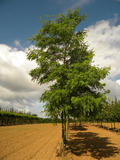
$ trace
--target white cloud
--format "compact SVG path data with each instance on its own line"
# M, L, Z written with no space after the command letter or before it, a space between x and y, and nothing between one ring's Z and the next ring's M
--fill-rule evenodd
M111 18L109 21L111 25L116 25L116 23L117 23L119 19L119 16L116 12L114 15L114 18Z
M120 87L120 80L117 80L116 82Z
M55 2L60 4L58 5L62 5L62 7L66 7L67 5L67 8L75 9L76 8L80 8L93 2L95 1L93 0L71 0L67 1L63 0L59 0Z
M22 47L19 41L17 40L15 40L14 43L16 47L18 47L22 48Z
M120 57L120 25L118 25L116 26L111 24L111 20L103 20L98 22L94 25L90 26L87 28L88 32L88 36L86 38L91 49L92 48L93 48L95 52L94 62L95 64L99 64L101 66L111 66L111 76L112 78L117 75L120 74L120 61L119 63ZM114 21L114 18L113 20Z
M0 44L0 106L7 107L13 107L19 110L27 111L31 111L37 113L37 111L41 110L41 106L42 104L39 103L39 98L40 96L43 92L46 87L45 85L40 86L35 83L34 84L31 80L31 78L28 73L31 69L36 67L36 66L35 62L28 61L26 58L26 50L24 51L16 50L18 49L14 48L8 46L4 44ZM38 109L39 108L36 109L39 105L40 108Z
M115 79L119 74L120 76L120 25L115 25L117 21L117 15L114 15L116 16L112 19L106 20L102 20L98 22L94 25L90 26L87 28L88 32L86 39L87 42L89 46L89 48L93 49L95 52L94 63L95 65L99 65L100 67L107 66L105 67L110 66L111 68L110 74L108 77L106 81L107 85L107 89L108 88L111 90L110 97L114 98L113 97L115 96L120 97L120 85L117 84L120 82L120 81L113 81L109 79Z
M74 0L72 1L73 3L71 8L73 8L71 9L77 8L81 7L80 8L84 6L85 5L87 5L93 2L95 0L76 0L78 1Z
M112 99L110 100L115 100L115 97L118 97L116 98L120 100L120 85L114 81L107 79L105 80L106 86L106 88L110 90L111 91L109 95L108 96Z

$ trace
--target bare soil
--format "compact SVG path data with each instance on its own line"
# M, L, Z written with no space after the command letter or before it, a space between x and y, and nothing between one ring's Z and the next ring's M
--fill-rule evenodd
M0 160L59 160L60 158L61 157L57 157L57 153L61 143L61 125L45 124L34 124L32 125L22 125L16 126L0 127Z
M102 128L98 128L98 127L92 125L84 124L85 125L75 127L73 126L69 127L71 128L69 135L69 139L67 147L66 155L66 159L69 160L120 160L120 135L119 133L108 130Z
M20 125L16 126L0 127L0 160L61 160L60 154L61 140L61 126L60 124L56 125L50 124L35 124L31 125ZM85 125L73 127L75 126L70 126L69 135L69 141L68 141L66 150L65 155L65 160L120 160L120 134L112 131L106 130L102 128L99 128L89 124L83 124Z

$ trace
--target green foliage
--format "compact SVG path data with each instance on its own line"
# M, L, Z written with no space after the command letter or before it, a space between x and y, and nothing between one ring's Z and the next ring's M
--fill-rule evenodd
M81 15L78 9L72 11L68 10L66 14L62 14L55 16L51 19L48 15L46 19L42 21L42 26L38 33L33 36L31 40L35 42L36 47L34 50L30 50L27 54L27 58L30 60L35 60L38 66L34 69L29 72L33 80L37 81L40 84L49 83L50 85L49 89L44 92L40 99L45 103L44 107L47 114L49 116L57 118L57 117L61 117L61 114L64 113L64 116L69 115L69 116L78 117L82 114L82 115L86 116L97 113L106 103L106 96L107 90L106 92L104 88L105 84L100 81L105 78L109 72L109 68L101 68L91 65L93 56L94 56L94 52L88 49L88 46L85 41L86 32L85 30L77 31L76 32L76 28L86 16L85 15Z
M36 116L38 115L34 115L22 113L16 111L15 113L15 110L13 108L8 111L4 110L2 109L4 108L0 108L0 126L3 125L1 126L5 125L3 126L10 125L24 124L28 124L41 123L56 123L55 119L53 120L49 118L41 118ZM57 122L60 122L60 120L57 120Z
M26 117L35 118L36 116L31 115L23 113L17 113L15 112L3 111L1 109L0 114L1 115L6 115L17 116Z
M106 105L103 109L102 107L101 113L100 111L99 113L96 117L95 119L97 120L104 121L115 122L119 122L120 120L120 100L117 100L115 97L115 100Z

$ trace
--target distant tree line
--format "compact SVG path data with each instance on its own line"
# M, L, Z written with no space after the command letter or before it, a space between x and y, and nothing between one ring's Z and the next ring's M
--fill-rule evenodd
M10 112L14 113L18 113L22 114L31 115L38 116L35 114L30 113L32 112L26 112L23 110L24 111L20 111L12 107L4 107L0 106L0 111Z
M87 121L88 122L94 122L101 126L101 127L105 127L107 124L111 124L112 125L108 125L107 129L117 129L116 126L116 124L119 124L120 120L120 100L116 100L118 99L116 97L114 101L113 100L108 103L105 103L107 104L103 106L102 109L95 113L95 112L92 114L88 114L85 116L81 115L77 120L77 122L83 121L83 122ZM118 128L120 128L119 126ZM117 122L119 123L116 123Z
M15 125L25 124L29 124L44 123L55 123L57 121L55 120L48 118L43 118L37 117L37 115L36 114L26 113L20 112L12 108L8 109L0 107L0 126ZM58 123L60 121L58 120L57 120Z
M104 107L101 111L95 118L97 121L110 122L120 122L120 100L117 100L117 98L114 98L116 99Z

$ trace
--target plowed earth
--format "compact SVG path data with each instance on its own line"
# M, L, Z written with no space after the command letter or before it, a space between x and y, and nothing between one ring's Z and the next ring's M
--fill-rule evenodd
M16 126L0 127L0 160L61 160L61 157L59 155L61 143L61 125L45 124L35 124L33 125L22 125ZM110 131L90 125L85 124L82 126L70 126L69 135L69 141L68 141L66 150L65 155L65 160L120 160L120 134L115 132Z
M32 125L24 125L14 126L4 127L0 127L0 160L59 160L59 157L56 156L57 154L58 147L60 147L61 139L61 127L60 125L46 124L36 124Z

